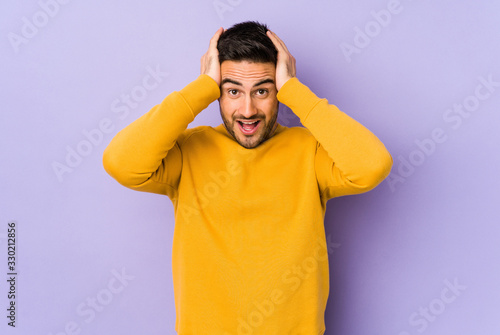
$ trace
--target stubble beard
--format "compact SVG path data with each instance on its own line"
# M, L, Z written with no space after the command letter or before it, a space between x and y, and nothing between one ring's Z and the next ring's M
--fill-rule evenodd
M239 126L237 124L237 121L234 120L234 116L232 116L232 121L230 121L224 117L220 106L219 104L220 113L226 129L229 134L242 146L248 149L255 148L267 140L273 135L277 121L279 105L277 102L276 110L271 119L267 122L265 122L265 116L261 117L259 114L247 120L259 120L265 123L263 132L259 130L260 135L254 134L256 135L247 136L243 135L243 141L235 134L234 128ZM260 136L257 139L256 136Z

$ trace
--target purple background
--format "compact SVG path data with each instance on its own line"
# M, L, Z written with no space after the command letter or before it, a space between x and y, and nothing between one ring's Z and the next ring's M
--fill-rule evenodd
M168 197L136 192L122 187L104 172L101 161L103 150L115 134L175 90L179 90L199 75L200 59L216 29L249 19L267 23L285 42L297 61L298 77L320 97L324 97L371 129L386 145L395 160L390 178L368 194L329 200L325 226L330 245L331 291L326 313L327 334L357 335L472 334L499 334L500 293L499 156L500 86L478 87L484 79L500 83L500 3L485 0L472 2L416 0L386 1L273 1L224 0L210 1L67 1L44 0L19 2L3 1L0 5L1 112L0 117L1 186L0 201L0 321L1 334L174 334L175 312L171 268L171 246L174 223L172 205ZM17 330L7 326L6 234L9 219L18 223ZM216 102L198 116L191 126L221 123ZM150 68L162 72L154 88L141 88ZM87 155L68 166L66 159L69 151L79 148ZM283 107L279 121L288 126L297 124L289 109ZM126 272L125 286L118 284L112 271ZM69 171L58 177L52 165L66 165ZM453 107L464 103L471 111L460 116ZM97 299L99 310L92 315L88 299ZM128 108L122 94L135 96ZM85 131L95 134L90 148ZM358 52L348 55L346 46L356 47ZM113 282L114 294L107 286ZM451 283L459 288L447 290Z

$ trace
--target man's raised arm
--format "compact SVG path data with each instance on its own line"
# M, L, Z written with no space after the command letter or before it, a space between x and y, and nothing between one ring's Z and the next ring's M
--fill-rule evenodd
M391 156L381 141L365 127L333 105L328 104L328 100L318 98L309 88L301 83L295 76L295 60L288 50L283 42L275 33L268 30L268 34L278 51L278 61L276 69L276 84L278 91L277 97L279 101L287 105L300 119L302 124L309 130L319 143L316 155L316 169L318 181L323 198L328 199L332 197L365 192L374 188L389 174L393 162Z
M176 141L198 114L220 96L220 67L218 59L217 44L218 38L224 29L220 28L211 39L208 51L201 59L201 73L199 77L181 90L171 93L159 104L118 133L112 140L104 152L103 159L103 164L106 171L121 184L130 188L142 191L164 194L171 196L177 187L182 166L181 154Z

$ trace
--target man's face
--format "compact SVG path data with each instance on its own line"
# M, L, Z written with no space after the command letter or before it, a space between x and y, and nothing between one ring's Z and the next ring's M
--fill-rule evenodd
M246 148L254 148L272 136L277 125L278 101L276 96L277 92L275 84L275 65L271 63L251 63L247 61L224 61L221 65L221 95L219 102L221 115L227 130L239 144Z

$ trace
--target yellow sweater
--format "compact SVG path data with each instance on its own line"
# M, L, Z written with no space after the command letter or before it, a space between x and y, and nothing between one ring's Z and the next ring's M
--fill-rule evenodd
M197 79L178 92L171 93L158 105L117 134L104 152L104 167L117 181L131 189L167 195L173 202L175 213L172 260L176 313L176 331L181 335L277 334L317 335L325 332L324 314L329 292L328 256L324 226L324 217L327 200L333 197L364 192L374 188L389 174L393 160L382 143L367 129L324 99L320 99L296 78L290 79L278 92L278 100L291 108L306 128L277 126L275 135L254 149L247 149L239 145L227 132L222 124L216 127L203 126L186 129L196 116L221 94L215 81L207 75L200 75Z

